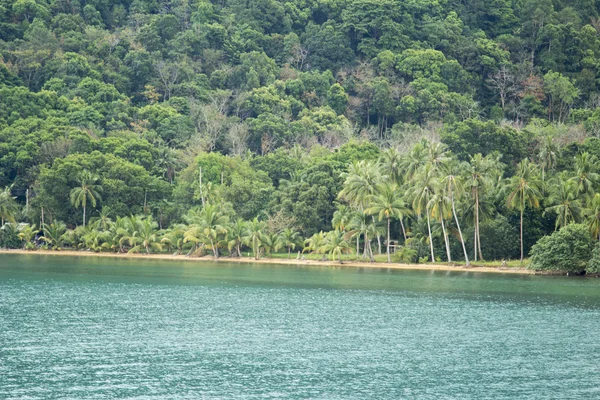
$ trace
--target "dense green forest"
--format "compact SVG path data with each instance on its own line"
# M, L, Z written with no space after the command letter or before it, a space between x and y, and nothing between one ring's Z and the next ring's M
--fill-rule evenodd
M110 251L193 251L239 255L245 250L267 255L278 250L339 254L353 252L369 260L395 246L398 261L507 259L524 258L539 239L571 223L582 223L594 239L600 238L600 141L600 0L273 0L198 0L142 1L0 0L0 188L3 247L34 246L33 238L43 235L46 247L72 246Z

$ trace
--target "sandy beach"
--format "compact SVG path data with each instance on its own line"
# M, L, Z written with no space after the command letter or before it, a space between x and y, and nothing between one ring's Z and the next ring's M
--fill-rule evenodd
M403 270L449 271L515 274L534 274L534 271L523 268L493 267L472 265L468 268L464 265L426 264L406 264L373 262L345 261L341 265L339 262L327 261L287 259L275 258L262 258L258 261L250 257L233 258L225 257L215 259L211 256L199 257L190 257L183 255L153 254L102 253L97 253L89 251L82 251L64 250L60 251L40 250L35 251L17 250L0 250L0 254L46 255L51 256L103 257L128 259L177 261L194 262L200 264L205 262L242 263L252 263L303 266L323 266L338 267L369 268Z

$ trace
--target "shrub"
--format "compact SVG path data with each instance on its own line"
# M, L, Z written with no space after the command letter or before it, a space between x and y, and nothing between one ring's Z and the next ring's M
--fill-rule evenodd
M5 225L0 228L0 248L14 249L18 249L22 247L22 242L18 235L17 227L10 223L6 223Z
M585 271L592 256L592 251L594 247L594 243L590 235L587 227L581 224L572 224L565 227L549 236L542 237L532 248L530 269L546 271L553 271L569 273L581 273Z
M594 247L592 252L592 256L588 263L587 270L586 268L586 273L591 274L600 274L600 243L596 243Z

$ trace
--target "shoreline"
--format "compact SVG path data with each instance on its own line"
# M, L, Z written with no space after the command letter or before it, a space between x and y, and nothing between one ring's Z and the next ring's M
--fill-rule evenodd
M338 262L328 261L264 258L255 261L252 257L230 258L226 257L215 259L209 256L201 257L189 257L185 255L153 254L104 253L98 253L87 251L63 250L58 251L46 250L31 251L18 249L19 250L0 250L0 254L64 256L75 257L97 257L129 259L196 262L201 263L209 262L218 263L264 264L281 265L304 266L345 267L402 270L445 271L468 272L533 275L535 271L519 268L510 268L475 266L468 267L461 265L456 266L441 264L403 264L393 263L345 261L342 265Z

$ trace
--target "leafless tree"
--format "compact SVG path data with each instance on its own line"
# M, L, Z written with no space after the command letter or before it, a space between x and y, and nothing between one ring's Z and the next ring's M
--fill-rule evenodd
M488 82L493 89L497 92L500 98L502 109L505 110L506 108L506 104L510 96L517 91L517 86L515 80L515 76L512 71L509 70L506 65L502 65L498 71L497 71L488 78Z

